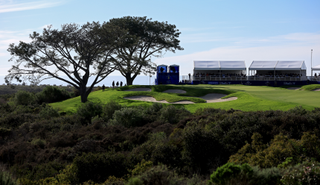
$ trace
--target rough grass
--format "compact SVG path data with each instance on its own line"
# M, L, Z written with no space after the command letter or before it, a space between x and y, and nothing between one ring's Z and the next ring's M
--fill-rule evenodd
M211 107L211 108L232 109L230 108L246 111L269 110L288 110L297 106L301 106L306 109L311 110L316 107L320 107L320 92L310 91L312 90L298 91L294 91L281 88L262 86L229 85L228 85L161 85L157 86L130 86L113 89L111 88L104 91L101 90L91 93L88 98L89 101L105 103L112 100L127 106L147 106L152 104L152 102L147 102L127 100L122 97L133 96L138 96L142 95L147 96L151 96L158 100L165 100L169 102L181 101L182 100L187 100L195 102L197 104L181 105L174 105L177 106L182 106L194 113L197 109ZM76 97L65 101L51 104L55 108L57 108L61 111L70 112L74 112L81 103L80 101L80 97ZM228 95L224 98L233 97L238 97L238 100L233 101L214 103L204 103L205 101L199 98L192 98L203 96L209 93L219 93ZM181 89L186 91L186 94L162 93L162 92L168 89ZM132 88L138 88L140 87L147 87L152 89L152 92L132 91L123 91ZM306 89L310 89L308 86Z
M302 89L299 90L312 91L316 89L319 89L320 88L320 84L312 84L310 85L306 85L300 88Z

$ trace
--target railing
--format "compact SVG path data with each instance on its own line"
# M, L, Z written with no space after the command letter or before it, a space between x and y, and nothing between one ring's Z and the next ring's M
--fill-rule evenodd
M228 76L222 77L210 75L206 76L190 76L191 79L190 80L188 75L182 75L180 81L184 83L189 83L193 81L307 81L305 80L314 81L320 81L320 76L311 76L291 77L283 77L275 76L277 77L271 76L245 76L247 77L239 76Z
M320 81L320 76L307 76L307 79L310 81Z

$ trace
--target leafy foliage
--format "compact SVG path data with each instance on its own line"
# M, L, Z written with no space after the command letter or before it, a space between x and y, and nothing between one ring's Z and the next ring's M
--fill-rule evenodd
M8 84L14 79L19 82L23 81L29 81L36 86L43 80L50 78L54 78L67 83L79 90L81 97L81 102L86 102L88 96L95 84L100 82L116 69L110 62L110 57L116 47L117 40L121 37L122 30L116 27L111 27L105 23L102 25L96 21L91 23L87 23L81 26L76 24L63 24L60 30L51 28L53 26L49 26L43 30L42 34L35 32L30 35L31 41L30 43L21 42L16 45L14 43L10 44L8 50L13 57L10 61L14 61L16 65L13 65L5 79ZM87 90L87 84L91 76L93 76L93 81ZM59 76L62 72L66 77Z
M44 102L46 103L50 103L62 101L67 99L71 98L71 96L69 92L64 89L53 86L46 86L41 92L37 93L37 97L38 101L40 104Z
M319 129L320 113L318 108L311 111L298 107L288 111L265 111L245 112L237 110L202 109L193 114L181 108L160 104L153 104L149 106L130 107L114 102L106 104L88 102L79 106L79 112L71 115L58 115L57 111L46 105L32 104L14 106L5 104L9 99L5 99L2 105L10 107L1 109L0 122L0 159L4 166L9 168L11 174L18 178L20 184L75 184L79 183L88 184L100 183L107 184L143 183L148 184L163 182L170 184L206 184L210 174L216 173L222 174L223 180L214 183L231 183L238 179L237 183L250 184L278 184L281 177L290 183L289 175L299 176L294 170L296 165L305 161L312 161L315 165L319 159ZM233 166L224 166L229 160L234 162ZM228 169L232 169L232 175L227 175ZM240 172L236 172L236 166L240 167Z
M126 30L126 35L125 33L120 41L120 46L116 50L116 57L113 59L120 72L127 80L127 85L132 85L134 79L141 73L148 74L146 73L154 74L155 68L156 70L156 65L151 61L151 57L160 57L162 53L168 51L175 52L175 50L184 50L179 44L178 38L180 34L179 30L177 29L175 25L168 24L167 22L163 22L153 21L146 17L142 17L124 16L126 17L112 19L107 23L110 25L119 27Z

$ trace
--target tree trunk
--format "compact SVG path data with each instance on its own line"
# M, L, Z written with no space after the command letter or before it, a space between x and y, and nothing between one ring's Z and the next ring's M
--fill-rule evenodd
M87 101L88 93L86 91L86 86L82 87L79 87L79 90L81 98L81 102L84 103Z
M127 85L132 85L133 83L134 78L131 78L131 74L127 74L126 77Z

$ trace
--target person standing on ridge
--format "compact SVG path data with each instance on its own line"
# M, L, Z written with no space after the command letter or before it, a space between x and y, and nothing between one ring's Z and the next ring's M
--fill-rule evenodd
M123 84L123 83L121 80L120 85L121 88Z
M105 85L103 84L102 89L104 92L105 88Z
M113 80L112 85L113 89L115 86L115 82Z
M117 80L116 86L118 87L119 86L119 82Z

